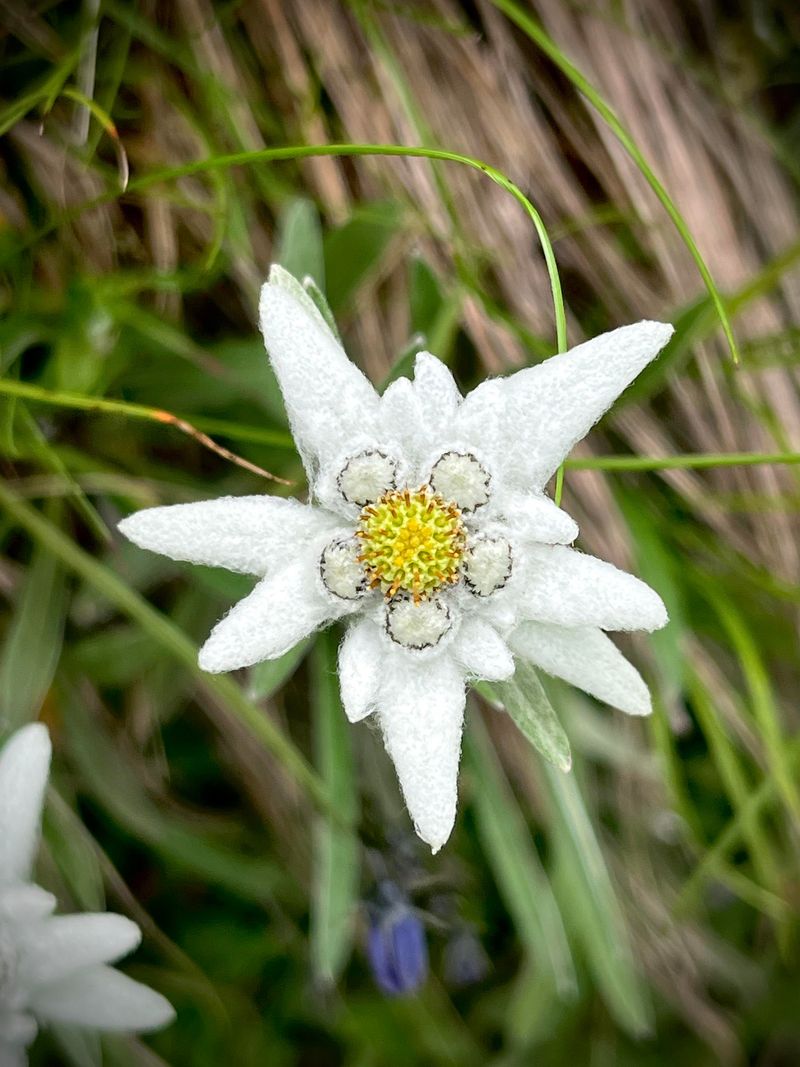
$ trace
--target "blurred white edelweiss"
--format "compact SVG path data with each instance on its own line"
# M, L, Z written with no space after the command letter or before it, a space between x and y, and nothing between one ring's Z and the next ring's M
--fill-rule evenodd
M501 680L513 675L516 655L631 714L648 714L651 702L644 682L602 631L659 628L668 620L662 601L647 585L611 565L567 547L579 534L575 522L542 492L565 455L668 341L672 327L647 321L610 332L534 367L483 383L463 399L447 367L428 352L416 356L414 380L399 378L380 396L346 355L329 324L302 285L277 266L261 291L260 324L308 477L313 504L261 495L146 509L124 520L119 527L136 544L171 557L257 575L262 580L217 625L199 654L201 668L219 673L280 656L310 632L338 618L350 619L338 660L344 710L353 723L375 712L418 833L436 852L453 829L466 683L474 679Z
M122 916L108 913L53 916L57 900L49 893L29 881L37 847L44 792L47 785L51 748L45 726L35 723L16 732L0 752L0 1066L23 1067L27 1062L26 1050L37 1035L39 1024L65 1024L100 1030L139 1032L160 1028L172 1020L175 1012L161 995L108 966L136 948L141 938L138 926Z

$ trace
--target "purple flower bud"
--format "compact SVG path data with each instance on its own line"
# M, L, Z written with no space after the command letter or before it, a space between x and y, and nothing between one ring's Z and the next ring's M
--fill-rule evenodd
M387 885L381 885L380 896L389 906L384 908L377 906L371 910L367 942L367 954L378 987L388 996L400 996L414 992L426 979L428 968L428 954L424 928L420 920L403 899L398 899L400 891L389 892Z
M445 946L443 962L445 980L451 987L462 987L475 984L483 980L488 972L489 964L487 955L477 936L471 928L463 927L455 933Z

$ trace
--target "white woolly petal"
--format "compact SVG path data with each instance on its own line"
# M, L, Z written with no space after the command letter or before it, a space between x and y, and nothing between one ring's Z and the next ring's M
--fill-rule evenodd
M461 396L450 371L439 359L427 352L419 352L415 358L414 389L423 420L432 438L437 439L449 434L459 405L461 401Z
M335 332L331 328L320 310L309 293L307 286L312 280L309 276L304 277L302 283L279 264L273 264L270 269L269 284L276 286L284 290L294 297L309 317L313 320L338 343L338 339Z
M506 643L489 623L473 617L466 616L453 643L452 651L454 656L463 666L470 677L483 680L498 681L510 678L514 673L515 667L513 657Z
M57 902L55 897L37 885L24 883L19 883L0 887L0 920L4 919L18 925L30 923L45 918L55 910Z
M392 382L387 388L380 400L380 438L397 442L406 458L410 460L416 460L428 450L430 438L429 429L423 420L418 399L411 382L408 378L402 377Z
M385 650L381 640L379 627L370 619L364 619L350 626L339 649L338 665L341 699L347 718L353 723L361 721L373 711L379 687Z
M548 497L543 494L506 492L498 503L498 508L506 518L510 526L521 539L549 544L570 544L578 537L579 529L577 523Z
M39 1018L52 1022L88 1027L104 1031L145 1032L162 1028L174 1019L174 1010L163 996L146 986L109 967L93 967L36 990L30 997L30 1007Z
M260 323L266 347L280 385L295 439L308 471L312 474L316 471L317 461L322 462L341 452L355 436L373 428L377 417L378 397L370 382L348 358L319 315L313 316L295 295L272 280L262 287L260 303Z
M437 852L449 837L454 823L457 803L457 781L465 700L463 671L447 653L420 663L400 651L385 657L378 705L385 746L395 766L407 807L419 836Z
M352 610L358 602L340 601L336 606L320 590L315 570L318 566L318 553L312 559L307 552L272 576L261 580L249 595L237 603L216 626L199 652L199 666L212 674L229 671L278 657L326 622Z
M280 562L319 533L334 526L336 521L324 512L294 500L264 496L224 497L212 500L151 508L137 512L120 522L119 530L138 546L178 560L226 568L232 571L262 576L275 569Z
M38 845L44 793L47 785L52 750L48 731L44 725L36 723L24 727L12 735L0 753L0 885L28 880Z
M555 356L534 367L521 370L506 378L485 381L464 399L455 422L456 435L483 448L494 462L501 464L507 480L524 489L543 487L575 443L583 437L619 395L666 344L673 332L671 325L645 321L617 329L577 346L567 353Z
M593 626L608 630L653 630L663 627L668 621L666 609L659 595L642 581L604 561L563 546L527 545L522 555L521 565L515 568L518 573L512 575L519 619L549 622L568 627Z
M601 630L589 627L565 628L548 624L528 622L521 625L511 636L510 643L515 654L541 668L548 673L565 680L602 701L631 715L649 715L652 709L650 694L646 685L638 672Z
M19 983L29 989L56 982L67 976L91 966L115 962L135 949L141 941L141 933L137 925L123 916L107 913L56 916L22 931L19 940L20 957L19 966Z

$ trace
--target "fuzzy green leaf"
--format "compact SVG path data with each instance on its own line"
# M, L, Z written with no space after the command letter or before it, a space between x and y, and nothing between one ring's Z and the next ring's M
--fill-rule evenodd
M530 665L517 661L515 675L508 681L495 684L492 689L527 740L550 762L564 772L569 772L572 762L569 741L558 719L535 669Z

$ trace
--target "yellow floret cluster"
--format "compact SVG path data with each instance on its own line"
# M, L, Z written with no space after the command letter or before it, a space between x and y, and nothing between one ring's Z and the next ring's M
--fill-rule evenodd
M465 550L466 534L459 509L436 494L426 485L415 491L407 489L389 491L375 503L363 508L356 533L361 542L361 552L358 558L365 568L372 589L380 586L388 600L399 592L407 592L419 601L444 585L456 582L460 575L460 564Z

